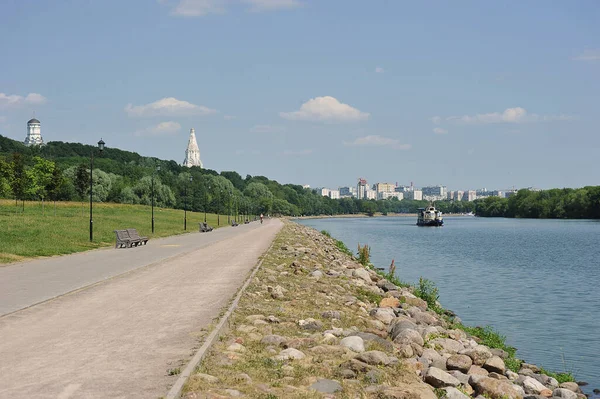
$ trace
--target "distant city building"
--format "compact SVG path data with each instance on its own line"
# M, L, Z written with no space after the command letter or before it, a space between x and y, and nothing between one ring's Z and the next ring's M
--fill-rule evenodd
M360 199L367 199L367 191L369 188L366 179L359 178L358 183L356 189L357 190L356 197Z
M377 193L382 193L384 192L388 193L392 193L394 192L396 187L395 184L389 183L376 183L374 189Z
M41 124L38 119L32 118L27 123L27 135L24 141L25 146L39 145L44 145L43 139L41 135Z
M475 201L473 200L477 199L477 192L474 190L467 190L469 191L464 191L463 198L462 200L465 201Z
M497 190L495 190L491 192L492 194L490 195L495 196L502 198L506 197L505 196L503 191Z
M411 186L400 185L402 186L399 186L395 187L395 191L405 193L410 192L414 190L414 188L411 184Z
M318 194L322 196L329 197L330 195L330 189L326 188L321 188L316 190Z
M434 201L443 200L447 198L447 190L446 186L439 185L437 186L433 186L423 187L422 189L423 199L430 201Z
M188 167L197 166L203 169L203 165L200 158L200 151L196 140L194 128L190 129L190 134L187 148L185 152L185 158L182 165Z
M356 196L356 191L357 193L356 187L340 187L339 189L340 197L352 197Z
M378 192L377 195L377 199L383 200L392 198L396 198L399 200L403 200L404 198L404 193L400 192L387 192L383 191L385 192Z
M448 199L456 201L462 201L463 199L464 192L460 190L455 190L457 191L452 191L448 192Z
M511 197L511 196L516 194L517 192L517 190L512 189L514 190L509 190L504 193L504 197L507 198Z
M372 199L377 199L377 192L374 190L367 190L365 199L369 200Z
M340 191L338 190L330 190L329 195L330 198L333 199L339 199L340 197Z
M414 190L410 191L404 193L404 197L405 199L416 200L423 200L423 194L421 190L412 189Z
M310 185L306 184L302 186L304 189L310 189Z

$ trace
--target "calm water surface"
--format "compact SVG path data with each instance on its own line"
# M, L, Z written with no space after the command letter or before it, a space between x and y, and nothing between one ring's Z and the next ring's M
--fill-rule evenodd
M456 312L466 325L491 325L507 337L507 343L518 348L517 356L548 369L559 371L572 371L576 378L591 383L585 390L589 392L594 388L600 388L600 281L600 222L585 220L532 220L465 217L445 218L445 226L441 228L417 227L413 217L326 219L301 220L301 224L328 231L355 252L358 243L370 245L372 262L379 267L387 267L394 258L401 280L414 283L422 276L434 281L439 288L441 305Z

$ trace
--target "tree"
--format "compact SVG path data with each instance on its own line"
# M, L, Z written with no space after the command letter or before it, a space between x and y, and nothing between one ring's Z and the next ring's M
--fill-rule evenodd
M0 197L4 197L8 196L11 192L12 172L11 164L7 162L0 158Z
M269 213L272 207L273 203L273 194L265 184L256 182L249 183L244 191L244 195L251 199L253 206L256 207L256 213Z
M89 179L89 171L85 164L79 164L75 170L74 179L74 183L75 189L80 199L83 200L88 190L90 182Z
M11 186L12 192L15 198L15 202L19 199L23 201L23 212L24 210L24 196L25 196L28 183L28 177L26 173L24 158L22 154L18 153L12 153L12 175Z

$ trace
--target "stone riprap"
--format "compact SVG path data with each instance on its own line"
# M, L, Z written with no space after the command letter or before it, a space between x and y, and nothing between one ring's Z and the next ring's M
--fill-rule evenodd
M212 348L184 389L184 398L225 398L241 396L256 398L432 398L511 398L516 399L550 397L571 398L585 398L576 383L559 383L553 378L543 375L535 365L524 364L518 373L510 370L504 361L508 355L503 351L481 345L479 339L453 327L449 320L428 309L426 302L415 296L413 288L396 286L372 270L364 267L337 249L334 240L310 228L287 221L285 226L264 258L263 264L244 294L230 322L230 328Z

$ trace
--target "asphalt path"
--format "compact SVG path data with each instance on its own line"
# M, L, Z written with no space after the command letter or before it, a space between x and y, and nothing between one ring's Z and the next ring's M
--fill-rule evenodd
M208 327L234 295L282 226L281 221L273 219L262 225L258 223L204 233L196 233L150 241L146 247L123 250L98 250L80 254L33 261L0 268L0 301L4 315L0 317L0 398L158 398L164 395L177 377L168 375L170 370L184 365L198 345L202 329Z

